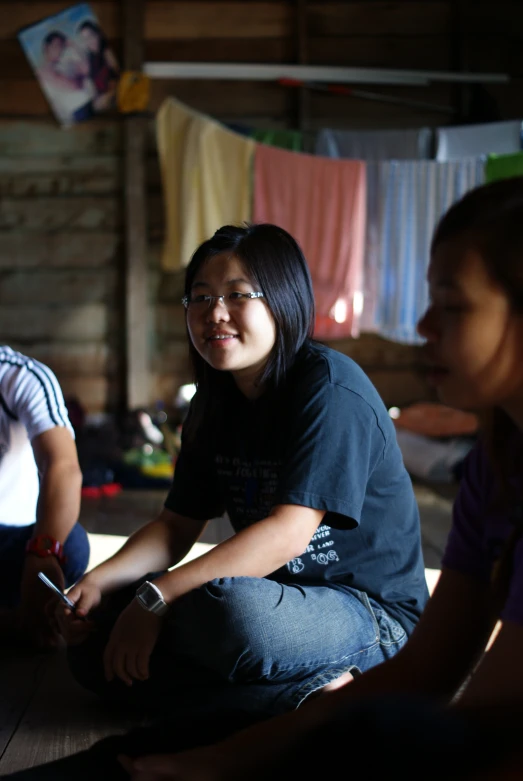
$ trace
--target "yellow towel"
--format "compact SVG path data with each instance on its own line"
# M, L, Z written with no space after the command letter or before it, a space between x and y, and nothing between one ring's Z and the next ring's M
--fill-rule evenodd
M220 123L194 111L171 97L164 101L158 112L156 126L166 219L162 265L163 269L173 271L187 266L194 251L201 242L211 237L216 230L226 224L238 224L252 220L252 172L255 142L228 129Z

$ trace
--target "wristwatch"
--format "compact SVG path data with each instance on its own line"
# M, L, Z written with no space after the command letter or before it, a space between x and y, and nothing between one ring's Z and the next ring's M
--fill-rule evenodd
M142 585L139 586L136 592L136 598L141 607L148 611L160 616L164 615L168 611L168 606L163 597L162 593L158 587L149 581L145 581Z
M26 544L25 551L28 554L32 554L42 558L46 558L50 556L56 557L61 566L64 564L66 560L64 553L63 545L57 540L47 535L42 534L29 539Z

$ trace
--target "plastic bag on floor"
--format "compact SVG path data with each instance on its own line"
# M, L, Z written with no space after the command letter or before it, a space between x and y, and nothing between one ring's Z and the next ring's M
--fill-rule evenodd
M446 440L437 440L407 430L397 429L397 440L402 453L405 466L408 472L413 476L427 481L441 483L455 482L460 465L474 444L474 440L470 438L453 438Z

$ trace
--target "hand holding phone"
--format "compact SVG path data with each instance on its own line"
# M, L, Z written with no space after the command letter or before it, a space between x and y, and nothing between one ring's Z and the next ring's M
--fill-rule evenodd
M38 572L38 576L46 586L52 590L60 599L73 613L77 618L82 620L86 620L84 616L76 616L76 605L47 577L42 571Z

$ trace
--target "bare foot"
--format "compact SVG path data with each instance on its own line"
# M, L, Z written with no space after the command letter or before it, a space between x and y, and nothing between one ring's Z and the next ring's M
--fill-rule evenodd
M321 688L317 689L309 694L301 704L304 704L318 697L341 688L353 680L354 678L353 674L349 671L347 671L332 681Z
M342 687L354 679L354 677L350 671L346 672L334 680L327 684L320 690L319 690L318 694L322 694L330 692L338 689Z

